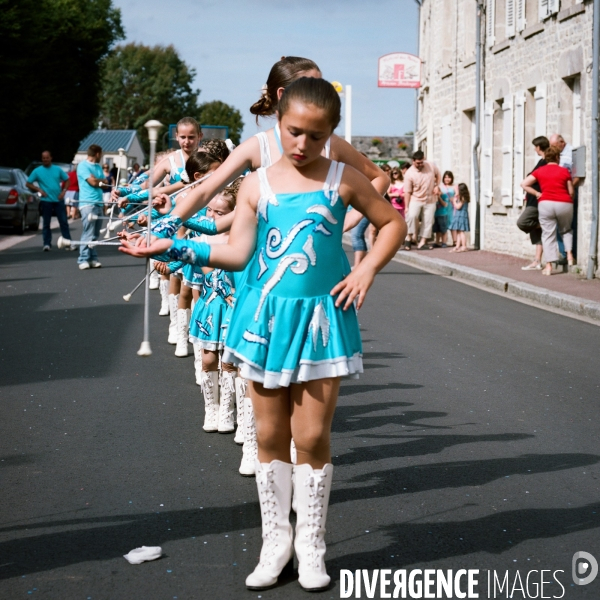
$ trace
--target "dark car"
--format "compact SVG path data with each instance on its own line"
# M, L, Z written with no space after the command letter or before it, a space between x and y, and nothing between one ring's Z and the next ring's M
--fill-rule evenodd
M13 225L16 233L22 234L28 226L33 232L39 229L40 216L39 211L39 198L37 194L31 192L26 186L27 177L21 169L6 167L0 167L0 225Z

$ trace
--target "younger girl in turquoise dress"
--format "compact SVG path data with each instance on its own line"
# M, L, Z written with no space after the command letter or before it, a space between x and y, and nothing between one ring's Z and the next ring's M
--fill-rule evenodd
M456 232L456 246L450 252L463 252L468 251L466 233L470 231L469 222L468 207L470 200L470 196L467 184L461 183L458 186L458 194L452 199L454 211L450 228L453 234Z
M357 376L362 370L362 350L357 315L377 272L392 258L405 237L406 227L400 215L375 190L367 178L353 168L328 159L320 154L340 119L340 99L330 84L322 79L301 77L284 90L278 108L283 153L280 161L245 178L238 195L235 219L227 245L210 246L185 240L158 239L148 249L125 241L121 250L135 256L151 256L165 252L177 260L237 271L247 268L244 286L238 292L228 331L223 359L237 364L250 381L251 394L257 426L258 450L256 477L262 515L263 544L259 564L245 581L249 589L262 589L276 585L279 574L296 552L300 585L307 590L325 589L331 581L325 569L325 525L332 479L330 429L342 376ZM365 259L347 277L341 249L343 223L348 204L361 211L379 231L377 241ZM293 480L297 518L295 541L289 519ZM297 450L297 465L290 464L290 442L293 434Z

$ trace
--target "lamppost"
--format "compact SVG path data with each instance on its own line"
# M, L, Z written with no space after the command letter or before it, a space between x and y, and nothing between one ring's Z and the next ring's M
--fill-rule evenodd
M339 95L345 99L344 106L344 114L345 134L344 136L346 141L351 144L352 138L352 87L349 83L344 88L340 82L334 81L332 85Z
M153 174L156 148L156 144L158 137L158 131L164 126L157 120L151 120L145 123L145 127L147 128L150 145L149 173L148 186L148 203L146 244L150 246L151 230L151 221L153 197ZM145 296L144 317L144 335L143 340L137 354L140 356L150 356L152 353L149 338L149 289L150 259L148 258L146 262Z

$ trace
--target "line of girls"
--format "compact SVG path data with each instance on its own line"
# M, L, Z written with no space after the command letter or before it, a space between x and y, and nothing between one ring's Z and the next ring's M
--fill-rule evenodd
M258 116L278 115L277 126L242 143L209 178L193 190L153 227L154 241L148 249L142 240L124 241L121 251L139 257L149 256L237 274L233 284L237 301L229 316L222 361L233 365L249 383L250 403L256 423L258 449L255 470L262 517L263 544L259 564L246 580L248 589L264 589L275 585L282 570L297 555L300 586L308 590L326 589L330 581L325 568L325 525L333 472L330 449L330 432L341 376L357 377L362 371L362 350L356 310L360 308L377 272L393 257L407 232L402 217L382 198L390 180L372 163L332 133L340 119L340 98L312 60L287 56L272 68L262 96L251 110ZM247 170L258 171L246 176L238 191L236 210L221 216L217 229L225 228L229 215L236 215L227 243L211 244L176 237L182 226ZM370 255L352 272L341 245L341 234L364 216L377 226L380 233ZM295 538L289 518L292 507L297 515ZM295 465L291 454L292 438L296 447Z

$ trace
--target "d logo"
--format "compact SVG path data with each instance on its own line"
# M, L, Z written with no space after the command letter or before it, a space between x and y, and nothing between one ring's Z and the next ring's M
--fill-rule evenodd
M578 585L587 585L594 581L598 574L598 563L592 555L584 551L580 551L573 554L572 565L572 575L574 583Z

